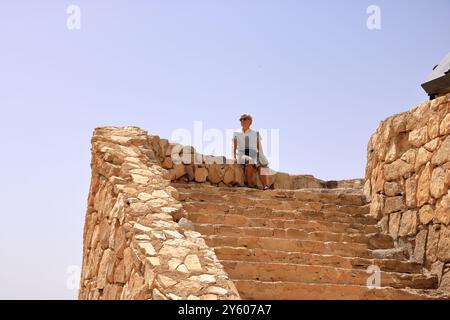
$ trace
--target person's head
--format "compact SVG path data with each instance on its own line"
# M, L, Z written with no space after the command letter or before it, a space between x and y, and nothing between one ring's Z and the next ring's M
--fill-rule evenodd
M252 123L252 117L251 115L247 113L242 113L240 117L240 121L242 128L247 129L249 128Z

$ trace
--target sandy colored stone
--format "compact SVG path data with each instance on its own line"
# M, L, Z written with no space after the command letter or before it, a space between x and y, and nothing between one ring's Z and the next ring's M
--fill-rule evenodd
M148 183L149 179L149 177L136 174L131 174L133 182L137 184L144 184L144 185Z
M384 234L389 233L389 215L386 215L381 218L377 224L380 228L382 233Z
M450 134L450 113L448 113L441 122L439 132L440 135L446 135Z
M166 169L171 169L173 166L173 162L171 157L170 156L166 156L168 157L165 157L163 163L162 162L162 167Z
M389 215L389 233L390 235L394 240L397 239L400 226L401 214L400 212L396 212Z
M427 243L426 256L426 260L429 266L437 260L437 253L439 238L439 232L440 226L438 225L430 225L429 227Z
M390 213L394 212L399 211L405 208L405 204L404 201L403 196L396 196L394 197L386 197L384 203L384 213Z
M450 262L450 226L446 227L441 227L440 232L438 247L437 254L437 258L442 262Z
M108 278L112 283L113 274L114 262L115 257L113 251L109 249L108 249L104 251L100 264L100 266L98 272L97 284L97 288L102 289L105 287L108 282Z
M413 171L414 166L400 159L397 159L397 160L391 163L384 166L384 175L386 180L389 181L393 181Z
M417 153L414 170L418 173L419 169L429 161L430 161L432 156L432 152L430 152L425 148L423 147L419 148L419 149Z
M447 192L448 188L448 181L450 181L450 173L442 167L436 167L433 171L432 173L430 185L430 190L431 196L432 196L436 199L440 198L443 195Z
M428 140L428 130L427 126L424 126L424 127L411 131L408 138L409 142L415 147L419 147L426 143Z
M402 214L399 231L399 236L415 235L417 231L417 215L416 211L410 210L408 210Z
M139 274L135 271L130 277L130 279L128 283L128 291L129 289L128 297L133 300L146 300L150 298L151 294L151 292L149 286L145 283L145 279Z
M208 288L207 292L212 294L219 295L225 295L229 292L227 290L221 287L213 286L212 286Z
M212 183L218 183L223 180L224 170L223 165L215 164L209 164L208 167L208 175L207 179Z
M430 223L435 216L435 212L433 209L430 205L425 205L419 209L419 220L421 224L426 224Z
M196 272L197 271L202 271L202 267L199 259L197 255L193 254L189 254L191 255L187 255L184 261L184 265L188 268L188 270Z
M159 283L165 288L167 288L175 285L176 283L177 285L177 281L169 277L162 275L158 275L157 278Z
M155 287L152 292L152 299L155 300L168 300L168 298L157 289Z
M187 267L185 266L187 265L181 264L178 267L177 265L176 271L183 273L189 273L189 271Z
M158 266L162 263L160 263L160 259L157 257L147 257L146 259L149 264L153 266Z
M417 189L417 183L415 177L416 176L414 176L407 179L406 178L405 185L405 201L406 205L408 208L412 208L416 206L417 201L416 197Z
M417 190L417 206L421 206L425 204L429 201L430 195L430 183L432 170L431 165L432 164L428 163L427 164L422 172L418 181Z
M169 171L174 174L176 180L180 178L186 174L185 165L183 164L174 164L173 167L174 168L169 170Z
M370 208L370 216L374 217L378 219L383 216L384 208L384 199L385 197L383 195L375 194L373 197Z
M151 195L152 197L157 198L168 198L169 196L166 191L162 190L154 190Z
M438 115L434 114L435 115L431 115L427 125L428 129L428 135L430 139L433 139L439 136L439 132L440 120Z
M204 274L197 276L197 280L202 283L216 283L216 280L214 276L209 274Z
M120 260L120 261L117 265L114 270L114 279L113 279L115 283L119 283L124 284L126 281L125 265L124 260Z
M117 300L120 298L122 291L123 287L119 285L113 284L107 284L104 289L103 291L103 295L102 299L105 300Z
M172 238L181 239L185 237L177 231L173 230L163 230L163 231L166 235L168 238Z
M233 183L235 179L235 171L232 166L228 165L225 168L223 178L223 182L228 185Z
M137 245L141 252L148 256L155 256L156 254L156 252L152 244L148 242L138 242Z
M424 147L427 151L432 152L434 152L438 146L440 141L440 138L434 138L434 139L425 144Z
M194 172L195 177L195 181L198 182L205 182L207 178L208 174L208 172L207 168L203 167L196 167L195 170L195 174Z
M436 208L436 210L435 214L439 222L444 223L442 224L448 225L450 222L450 189L446 196L441 197L443 198L437 203Z
M151 195L147 193L143 192L142 192L140 193L139 193L137 197L139 200L146 201L153 199L155 198Z
M165 244L164 244L160 251L159 250L159 255L167 256L172 257L183 259L184 259L186 255L190 252L189 248L181 247L177 247Z
M446 162L450 161L450 135L448 135L441 144L435 152L432 157L431 162L434 165L441 165Z
M441 283L441 280L443 271L444 263L440 261L437 261L431 265L430 272L437 275L439 283Z
M428 233L428 229L423 229L425 230L422 230L416 235L414 253L414 257L415 261L422 264L424 261L426 246L426 242Z
M142 232L148 232L152 231L152 229L148 227L138 223L135 223L133 226L134 229L139 231Z
M393 196L397 196L401 194L402 193L402 189L401 185L397 182L385 182L384 185L384 189L385 195L390 197Z

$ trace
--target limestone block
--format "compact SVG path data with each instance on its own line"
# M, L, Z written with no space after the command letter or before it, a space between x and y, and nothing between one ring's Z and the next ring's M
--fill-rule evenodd
M393 181L412 172L414 166L400 159L398 159L392 163L384 166L384 175L386 180L389 181Z
M389 215L389 234L395 241L398 237L398 235L400 226L401 214L400 212L396 212Z
M415 240L414 257L415 261L419 263L423 263L424 262L426 241L427 239L428 231L429 230L425 229L420 231L417 235Z
M417 231L417 212L412 210L408 210L402 214L399 231L399 236L415 235Z
M450 226L446 227L441 227L438 245L437 253L437 257L440 261L445 263L450 261Z
M417 189L416 175L413 175L413 176L405 180L405 199L406 205L408 208L412 208L416 206L417 201L416 197Z
M430 190L431 196L432 196L436 199L440 198L443 195L447 192L448 188L448 181L450 181L450 172L449 172L442 167L436 167L432 172L430 186Z
M386 197L384 203L384 210L383 210L385 214L387 213L391 213L397 211L403 210L405 207L405 203L403 197L404 196L397 196L393 197Z
M417 153L414 169L417 173L421 167L429 161L431 160L432 155L433 154L424 147L419 148L419 149Z
M421 224L425 224L425 225L431 222L435 216L435 210L429 205L425 205L419 209L419 220Z
M450 161L450 135L448 135L441 144L435 152L432 157L431 162L434 165L441 165L446 162Z
M384 196L379 194L375 194L373 197L370 208L370 216L377 218L379 218L383 216L384 208L384 204L385 198Z
M434 138L434 139L425 144L424 147L427 151L432 152L434 152L436 150L440 143L440 138Z
M439 134L440 120L439 115L434 114L432 115L431 115L427 125L428 129L428 135L430 139L433 139L440 135Z
M429 227L427 243L426 255L426 259L428 266L429 266L437 260L437 253L439 237L439 232L440 226L438 225L430 225Z
M189 254L191 255L187 255L184 261L184 265L191 271L202 271L202 267L199 259L197 255L193 254Z
M427 126L425 126L418 129L416 129L410 132L409 135L408 139L411 144L415 147L419 147L426 143L428 140L428 130Z
M198 182L205 182L207 178L208 174L208 171L206 167L200 166L202 167L198 166L195 169L195 181Z
M393 196L401 195L402 193L402 189L401 185L397 182L385 182L384 185L384 191L385 195L390 197Z
M445 135L450 134L450 113L448 113L441 122L439 130L439 134L441 135Z
M450 224L450 189L447 194L437 203L436 207L436 211L435 213L438 220L440 222L446 225Z
M432 170L430 162L429 164L428 162L421 174L418 181L417 192L417 206L421 206L425 204L429 201L430 193L430 183Z
M235 172L234 168L230 165L226 165L224 170L223 181L226 185L230 185L234 183L235 179Z
M221 181L222 181L224 173L224 169L223 165L217 164L209 164L208 166L207 164L208 171L208 175L207 179L212 183L218 183Z

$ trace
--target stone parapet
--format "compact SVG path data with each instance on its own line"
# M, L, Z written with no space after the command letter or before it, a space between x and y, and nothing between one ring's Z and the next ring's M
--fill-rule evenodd
M371 137L367 147L367 160L364 189L364 193L371 202L371 215L379 219L379 223L385 233L390 234L397 242L398 246L409 247L411 259L422 264L427 269L439 275L441 286L450 288L450 163L450 94L431 101L426 101L408 111L392 116L381 122L375 133Z
M235 299L239 299L239 294L227 275L212 249L206 245L204 240L199 233L183 227L174 219L174 215L183 216L183 209L177 198L177 192L164 177L168 171L159 166L147 132L135 127L100 127L95 129L92 141L92 177L88 199L88 205L83 236L83 259L79 295L80 299Z

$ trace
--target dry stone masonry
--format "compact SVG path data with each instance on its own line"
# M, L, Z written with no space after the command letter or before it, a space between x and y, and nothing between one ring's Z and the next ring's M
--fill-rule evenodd
M415 261L438 276L441 289L450 290L450 148L450 94L431 101L426 101L411 110L390 117L383 121L371 138L368 147L367 162L364 192L371 201L371 215L378 219L383 232L392 236L398 248L403 248L409 252L411 259Z
M198 154L193 147L175 144L136 127L100 127L95 129L92 139L92 174L83 237L83 258L79 299L151 299L155 300L204 299L448 299L450 278L449 179L450 175L449 96L425 103L414 109L383 121L369 142L366 178L337 181L322 181L310 175L290 175L276 171L270 178L272 189L264 191L244 187L243 167L224 158ZM378 270L379 286L375 289L369 286L368 270ZM254 174L257 185L261 187L258 176Z
M191 230L184 230L173 219L172 215L183 209L177 199L177 191L162 177L165 171L154 160L154 154L148 143L148 136L146 132L135 127L113 128L96 128L92 141L92 176L84 232L83 263L79 295L80 299L233 299L240 298L234 285L229 279L213 250L207 246L199 233Z

